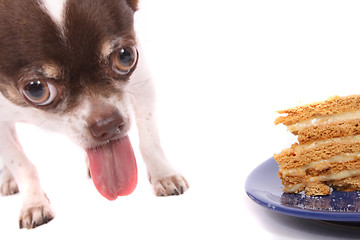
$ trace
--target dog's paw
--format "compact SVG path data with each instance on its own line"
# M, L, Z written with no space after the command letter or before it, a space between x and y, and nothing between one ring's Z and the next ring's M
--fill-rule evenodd
M55 216L49 205L49 203L41 203L37 204L34 204L30 206L24 206L21 212L19 220L19 228L23 228L32 229L47 223L51 221Z
M171 176L159 178L151 178L150 181L152 183L154 190L156 196L163 196L180 195L184 193L189 187L189 185L185 178L182 176L177 174Z
M11 179L7 179L7 180L3 182L0 188L0 191L1 195L6 196L15 194L19 192L18 186L16 182L12 177Z

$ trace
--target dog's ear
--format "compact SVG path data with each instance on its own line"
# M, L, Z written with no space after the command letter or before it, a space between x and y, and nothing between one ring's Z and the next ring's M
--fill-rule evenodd
M138 0L126 0L126 1L131 8L135 11L138 9Z

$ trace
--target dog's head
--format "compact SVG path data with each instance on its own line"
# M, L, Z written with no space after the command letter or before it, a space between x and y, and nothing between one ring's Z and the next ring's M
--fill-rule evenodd
M85 147L93 147L115 138L123 136L129 127L129 119L128 102L126 89L130 76L136 67L138 55L133 24L133 16L137 6L137 0L81 0L5 0L0 2L0 91L12 103L26 109L27 115L34 115L37 119L45 118L43 125L66 131L76 142ZM34 117L28 116L29 120Z
M100 192L109 199L115 199L118 195L130 193L136 184L136 167L130 143L126 135L130 123L129 102L127 89L130 77L137 65L138 55L133 24L135 12L138 0L3 0L0 3L0 94L0 120L16 121L23 120L66 134L87 150L94 182ZM119 170L120 166L125 170Z

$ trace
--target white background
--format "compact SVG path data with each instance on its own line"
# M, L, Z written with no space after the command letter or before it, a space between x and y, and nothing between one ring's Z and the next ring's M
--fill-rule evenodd
M130 134L138 160L139 174L138 187L132 195L110 202L99 195L86 175L83 152L63 136L45 132L27 125L19 125L19 134L28 155L38 168L43 186L57 215L51 223L31 231L18 230L18 216L21 205L20 195L0 198L0 230L5 234L13 234L13 239L63 239L67 237L127 239L273 239L356 238L360 233L354 230L342 231L319 222L283 216L256 205L245 195L244 184L247 176L258 165L291 144L294 140L284 128L273 124L277 110L313 101L323 100L336 94L343 96L360 92L360 4L356 1L285 1L253 0L249 1L231 0L215 1L207 0L143 0L136 16L136 29L155 79L158 97L158 115L162 142L169 160L184 174L192 188L181 197L159 198L153 196L137 146L137 136L134 128Z

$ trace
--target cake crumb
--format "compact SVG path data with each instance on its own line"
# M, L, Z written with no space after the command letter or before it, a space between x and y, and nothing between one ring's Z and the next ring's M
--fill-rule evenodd
M309 183L306 187L305 189L306 195L314 196L329 195L331 191L329 186L326 185L320 182L316 182L314 183Z

